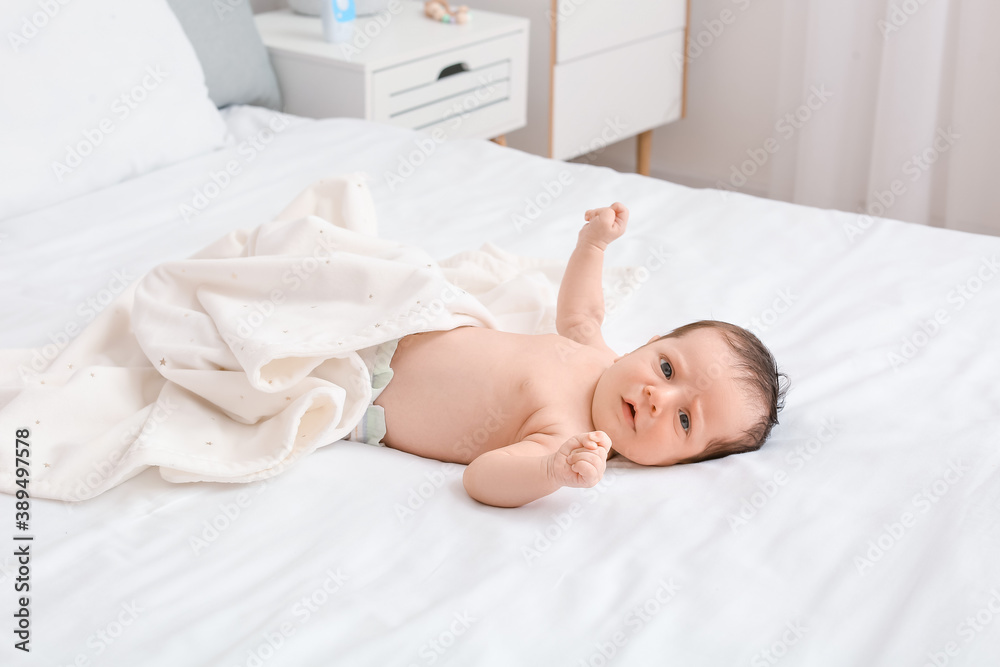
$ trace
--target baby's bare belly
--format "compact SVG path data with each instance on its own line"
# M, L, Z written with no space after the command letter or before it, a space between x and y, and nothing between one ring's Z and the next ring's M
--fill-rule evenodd
M538 391L532 391L535 381L533 371L544 372L539 366L545 358L546 337L513 334L480 327L462 327L451 330L416 334L402 338L391 361L393 377L375 403L384 407L387 431L384 441L388 446L429 458L467 464L484 452L522 440L525 423L538 407Z

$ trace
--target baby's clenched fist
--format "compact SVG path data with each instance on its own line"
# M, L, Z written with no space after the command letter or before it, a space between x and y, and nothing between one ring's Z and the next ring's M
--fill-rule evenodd
M549 473L553 480L564 486L579 488L589 488L595 486L602 478L606 468L606 461L612 444L608 435L602 431L595 431L574 436L566 441L558 450L549 457Z
M610 242L618 238L625 232L629 216L629 211L623 204L616 202L609 207L587 210L584 217L587 222L581 230L579 237L580 241L588 242L604 250Z

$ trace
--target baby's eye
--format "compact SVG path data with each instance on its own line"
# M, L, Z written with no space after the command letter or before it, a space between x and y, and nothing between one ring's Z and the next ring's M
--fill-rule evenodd
M690 420L687 414L680 412L680 422L685 432L688 432L690 427Z
M661 359L660 363L660 367L664 374L667 379L670 379L672 376L672 367L670 363L665 359Z

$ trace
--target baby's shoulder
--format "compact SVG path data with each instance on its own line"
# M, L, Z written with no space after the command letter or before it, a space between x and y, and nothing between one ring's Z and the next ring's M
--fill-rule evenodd
M574 372L586 375L600 374L614 363L616 356L612 351L580 343L564 336L557 334L546 334L538 337L544 350L542 358L547 369L557 367L566 372Z

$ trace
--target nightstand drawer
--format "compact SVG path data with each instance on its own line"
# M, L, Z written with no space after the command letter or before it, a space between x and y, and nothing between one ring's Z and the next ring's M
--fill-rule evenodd
M525 33L517 32L374 72L372 78L372 116L374 120L416 129L426 129L450 120L445 126L450 137L473 136L467 132L467 118L482 115L488 117L477 121L475 125L495 123L499 127L514 116L523 115L524 102L515 91L524 91L524 82L516 79L525 77ZM457 115L461 117L461 123L454 120Z
M467 91L392 115L388 122L413 129L427 129L442 122L461 117L462 123L472 114L485 114L499 121L509 115L502 105L510 101L510 90L509 81L504 81ZM449 128L459 129L459 122L449 122ZM454 138L465 135L448 131L448 136Z
M656 34L685 28L687 18L686 2L675 0L589 0L581 3L565 3L565 9L557 13L556 62L561 63L611 48L640 41Z
M491 101L497 96L491 89L510 80L511 64L509 59L504 59L498 62L479 69L471 70L449 75L444 78L390 93L385 101L385 109L388 113L388 118L392 119L441 102L457 102L461 104L463 97L487 96ZM376 118L380 109L381 104L376 104Z
M683 79L675 54L681 54L684 43L684 30L677 31L555 66L553 88L553 115L562 120L553 127L552 144L552 158L565 159L593 151L625 138L680 118L681 114Z
M422 2L404 1L390 6L388 12L356 19L353 40L342 44L323 41L321 19L284 10L256 14L255 22L272 61L284 99L284 111L313 118L354 117L415 129L432 131L447 138L493 139L525 126L527 104L529 19L476 9L474 21L460 26L427 19Z

